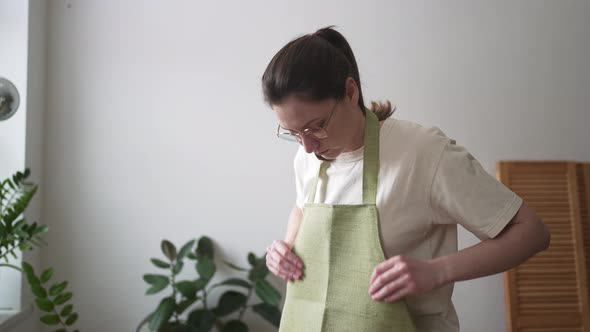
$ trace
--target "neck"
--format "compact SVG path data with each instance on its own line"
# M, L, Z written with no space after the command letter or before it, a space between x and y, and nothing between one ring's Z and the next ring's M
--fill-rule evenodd
M343 151L348 152L356 150L360 148L364 145L364 141L365 119L365 115L361 111L359 106L354 112L355 116L352 123L356 124L353 130L350 143L348 148Z

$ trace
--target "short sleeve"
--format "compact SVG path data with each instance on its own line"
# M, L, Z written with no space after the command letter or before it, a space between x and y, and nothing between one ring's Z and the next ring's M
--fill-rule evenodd
M462 146L457 145L451 139L443 148L433 177L430 194L434 223L441 224L447 224L456 223L461 225L481 240L492 238L498 235L513 217L521 206L522 199L499 181L486 172L479 162Z

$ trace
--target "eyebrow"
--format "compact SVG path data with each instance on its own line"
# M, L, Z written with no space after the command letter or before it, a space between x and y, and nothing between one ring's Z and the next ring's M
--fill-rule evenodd
M307 122L303 127L303 129L305 129L311 124L317 121L322 119L324 117L320 117L316 118ZM293 131L300 132L298 131L286 128L281 126L281 128L282 128L289 131Z

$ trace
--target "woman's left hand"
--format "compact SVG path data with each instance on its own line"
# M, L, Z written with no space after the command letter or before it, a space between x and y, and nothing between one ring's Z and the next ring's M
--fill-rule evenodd
M431 261L415 260L401 255L392 257L376 266L372 274L370 282L369 294L375 301L393 302L409 295L423 293L443 285L443 271Z

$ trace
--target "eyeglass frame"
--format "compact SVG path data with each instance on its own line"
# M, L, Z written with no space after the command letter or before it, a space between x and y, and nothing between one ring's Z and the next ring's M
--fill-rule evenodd
M280 123L277 128L277 137L288 141L302 143L302 135L309 135L316 139L321 140L327 138L328 136L327 128L335 112L336 108L340 101L337 100L331 111L329 116L323 123L322 125L316 128L305 128L302 132L286 129L281 127ZM326 135L323 137L318 137L310 131L319 131L319 130L323 131ZM284 132L280 132L283 128ZM288 138L293 137L294 139Z

